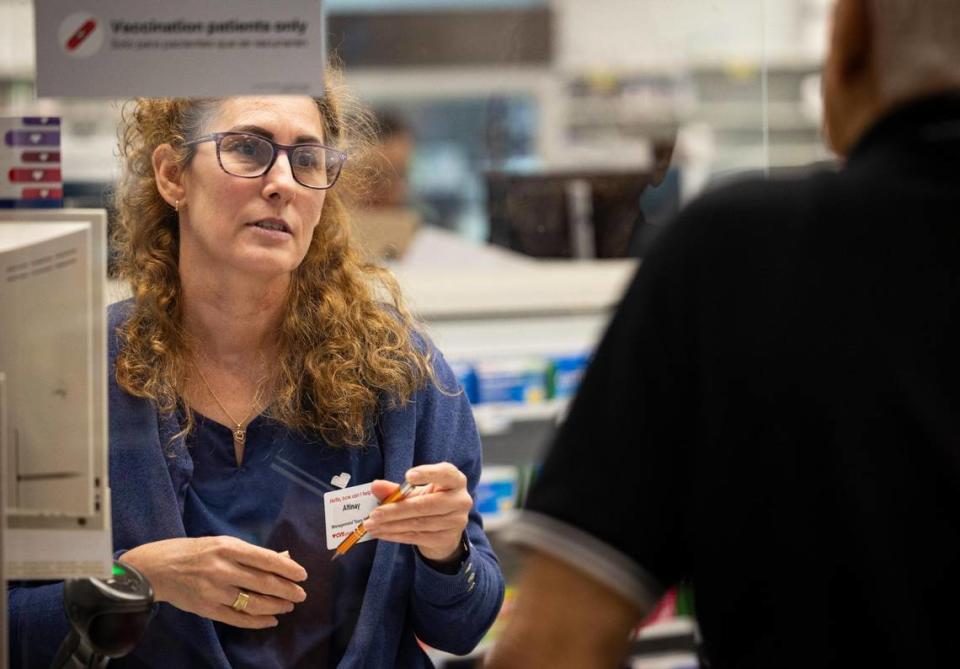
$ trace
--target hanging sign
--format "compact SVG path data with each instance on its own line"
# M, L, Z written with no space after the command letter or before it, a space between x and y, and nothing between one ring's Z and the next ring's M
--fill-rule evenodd
M226 2L198 0L35 0L38 97L199 97L233 95L303 94L322 95L322 76L325 63L323 10L321 0L233 0Z

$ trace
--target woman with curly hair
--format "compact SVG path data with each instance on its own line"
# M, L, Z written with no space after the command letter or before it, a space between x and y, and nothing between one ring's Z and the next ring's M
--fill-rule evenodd
M333 80L323 98L295 97L139 100L125 118L119 142L125 169L116 193L118 224L114 239L121 275L131 285L133 298L111 307L110 466L115 547L118 557L139 569L152 582L159 607L138 649L114 663L120 667L430 667L418 641L459 654L471 650L497 615L503 595L503 579L472 499L481 464L480 444L469 406L445 362L416 328L389 273L362 262L351 246L345 209L337 190L351 178L343 167L352 136ZM60 584L11 590L13 667L45 666L67 628L60 601ZM359 543L340 560L332 561L337 522L355 511L335 492L367 490L382 498L406 478L420 493L375 511L365 525L374 541Z

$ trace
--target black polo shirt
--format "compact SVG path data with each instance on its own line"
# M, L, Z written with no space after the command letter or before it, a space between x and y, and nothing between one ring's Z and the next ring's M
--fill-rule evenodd
M511 537L577 565L646 607L666 588L684 579L693 581L706 652L715 667L954 667L959 661L953 643L960 602L960 91L900 108L868 132L842 171L786 181L749 182L712 193L687 208L667 230L641 268L614 318Z

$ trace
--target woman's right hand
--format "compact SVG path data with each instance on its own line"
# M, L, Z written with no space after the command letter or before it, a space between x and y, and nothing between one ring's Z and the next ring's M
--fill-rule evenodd
M303 567L287 556L228 536L168 539L141 545L123 554L120 559L142 572L154 589L156 601L169 603L185 611L241 628L260 629L277 625L277 615L292 611L295 604L305 600L307 594L296 582L306 580L307 574ZM245 612L235 611L232 606L241 591L250 594Z

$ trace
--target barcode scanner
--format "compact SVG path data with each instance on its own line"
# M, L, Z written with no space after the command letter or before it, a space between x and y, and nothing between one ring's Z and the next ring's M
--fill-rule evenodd
M139 642L150 620L154 595L152 588L144 576L132 566L114 560L111 576L107 579L89 578L66 580L64 588L64 606L72 628L62 643L50 669L99 669L106 666L110 658L121 657L129 653Z

